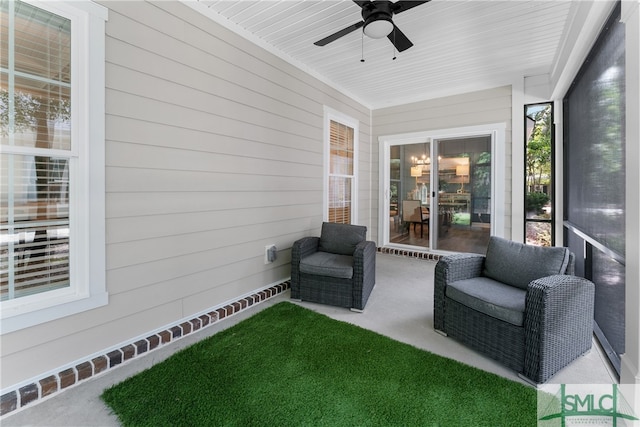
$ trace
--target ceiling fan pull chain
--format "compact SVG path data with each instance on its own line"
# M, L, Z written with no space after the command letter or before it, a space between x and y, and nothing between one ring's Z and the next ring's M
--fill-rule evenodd
M393 46L393 51L394 51L392 60L396 60L396 32L394 27L393 34L393 39L394 37Z
M361 58L360 62L363 63L365 62L364 55L364 32L362 33L361 44L362 44L361 51Z

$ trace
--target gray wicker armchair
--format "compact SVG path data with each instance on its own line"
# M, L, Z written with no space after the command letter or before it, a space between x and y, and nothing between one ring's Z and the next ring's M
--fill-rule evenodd
M544 383L561 369L590 350L592 344L594 301L594 284L588 280L573 275L574 255L566 248L549 248L526 245L491 236L486 256L471 254L457 254L441 258L435 269L434 298L434 328L518 372L520 376L535 384Z
M329 223L322 223L321 237L305 237L295 242L292 247L291 276L291 298L306 301L350 308L355 311L363 311L375 284L375 268L376 246L373 241L366 241L366 226Z

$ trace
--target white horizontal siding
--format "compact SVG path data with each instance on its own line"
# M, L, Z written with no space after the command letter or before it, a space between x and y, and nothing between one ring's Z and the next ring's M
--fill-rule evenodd
M276 200L271 193L262 191L234 192L218 192L212 193L194 191L188 192L176 192L148 193L144 199L139 198L136 193L112 193L107 196L107 210L108 222L123 217L138 217L149 218L153 215L182 214L185 206L197 205L198 209L191 212L196 213L214 210L235 210L277 207L290 207L296 205L304 206L309 204L322 203L320 187L316 190L306 189L295 191L282 192ZM120 241L119 234L115 231L107 237L108 241Z
M204 227L205 224L215 224L216 216L212 213L211 220L203 221L195 226L203 230L184 234L180 234L112 244L107 247L108 269L166 259L205 251L215 248L231 247L243 243L262 242L266 239L273 239L280 235L286 235L295 230L303 230L309 225L309 218L305 217L294 220L263 222L239 224L233 223L223 228ZM257 250L246 251L245 256L256 256L262 259L265 243L256 244Z
M403 129L407 132L424 130L425 124L430 129L439 129L496 122L497 119L511 118L511 90L510 86L495 89L476 92L404 105L385 109L375 110L373 114L374 119L375 131L382 135L393 134L394 129Z
M291 158L302 163L321 164L315 156L309 154L319 154L316 140L309 136L303 136L293 135L277 129L267 129L249 125L241 126L230 120L222 122L210 121L198 124L199 128L184 128L173 126L163 123L154 123L121 116L108 116L107 121L107 139L113 141L128 142L140 144L147 144L157 147L173 147L177 145L183 150L203 151L240 156L249 158L276 159Z
M371 228L369 159L371 155L370 110L178 2L104 2L109 11L106 47L106 212L108 306L3 336L2 386L15 384L288 277L291 244L300 237L319 234L322 217L323 169L323 113L325 105L360 120L360 222ZM264 246L273 243L279 248L278 261L264 265Z

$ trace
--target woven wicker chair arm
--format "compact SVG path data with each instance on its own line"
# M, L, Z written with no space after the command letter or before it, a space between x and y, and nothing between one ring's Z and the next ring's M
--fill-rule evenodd
M582 354L590 348L593 329L594 297L595 285L587 279L570 275L553 275L534 280L529 284L526 297L524 326L525 330L525 352L524 375L537 383L544 382L559 369L571 361L578 354Z
M309 236L310 237L305 237L298 240L293 243L291 251L291 298L300 299L300 272L299 268L301 259L316 252L317 252L319 244L319 237Z
M587 309L593 310L593 302L595 290L595 285L589 280L581 277L570 275L553 275L534 280L528 285L525 306L525 315L529 320L536 319L540 320L552 313L556 311L563 317L571 317L571 310L578 310L582 312Z
M361 282L364 278L363 274L366 270L365 266L371 263L375 263L376 247L375 243L372 241L364 241L359 243L356 247L354 251L353 257L354 275L356 279L355 282Z
M560 298L584 293L587 294L594 292L595 285L590 280L580 277L572 275L553 275L541 278L532 281L528 286L527 293L527 297L533 301L534 298L541 299L539 298L547 299L547 302L553 302L553 300L549 301L548 298Z
M352 290L353 294L353 308L357 310L363 310L367 299L375 283L375 266L377 247L374 241L362 241L356 247L353 256L353 286Z
M303 258L312 254L318 251L319 244L320 238L318 237L311 236L309 237L305 237L298 240L293 244L292 249L292 259L296 259L298 263L302 258Z
M445 283L448 283L460 280L469 279L475 277L481 276L485 258L484 256L477 254L455 254L441 258L436 266L436 270L440 270Z
M453 254L441 258L436 265L434 279L434 329L444 331L445 290L449 282L477 277L481 275L485 257L477 254Z
M363 241L358 244L355 249L353 254L354 260L354 264L359 262L362 263L366 262L367 259L370 259L375 256L376 250L376 246L375 242L371 241Z

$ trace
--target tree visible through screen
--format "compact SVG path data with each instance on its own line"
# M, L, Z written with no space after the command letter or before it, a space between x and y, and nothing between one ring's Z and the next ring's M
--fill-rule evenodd
M525 174L525 230L527 243L540 246L550 246L554 245L553 220L553 174L552 170L553 162L553 111L551 102L542 104L529 105L525 107L526 137Z

